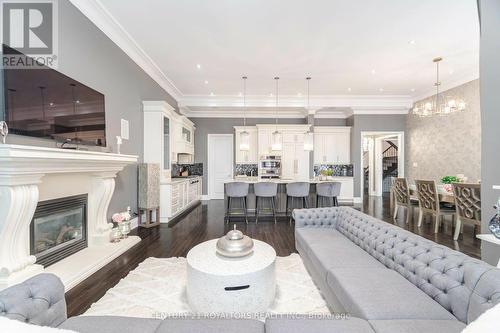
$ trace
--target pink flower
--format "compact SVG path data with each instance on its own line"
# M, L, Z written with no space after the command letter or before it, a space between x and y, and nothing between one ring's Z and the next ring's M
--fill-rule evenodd
M112 221L116 223L121 223L124 219L122 215L123 214L117 213L115 213L112 217Z
M452 185L450 184L444 184L443 187L445 190L446 191L451 193L453 190Z

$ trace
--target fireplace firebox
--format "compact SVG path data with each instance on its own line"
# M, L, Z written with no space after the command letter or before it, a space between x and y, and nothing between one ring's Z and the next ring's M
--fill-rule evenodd
M87 235L87 206L88 196L86 194L39 202L38 204L35 213L31 222L30 243L30 250L31 254L36 256L37 260L36 262L46 267L87 247L88 246Z

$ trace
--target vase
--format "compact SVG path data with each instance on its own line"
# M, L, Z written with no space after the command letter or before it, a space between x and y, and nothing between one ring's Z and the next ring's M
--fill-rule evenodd
M491 233L498 239L500 239L500 215L497 213L490 221L488 227Z
M126 238L127 238L131 230L130 225L130 221L124 221L120 223L119 224L119 229L121 234L121 238L125 239Z
M119 228L117 227L115 227L111 229L110 234L110 242L113 243L119 242L122 235Z

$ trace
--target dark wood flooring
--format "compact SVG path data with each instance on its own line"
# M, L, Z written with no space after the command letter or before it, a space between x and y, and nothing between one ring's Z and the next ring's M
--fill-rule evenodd
M148 257L166 257L185 256L192 247L204 241L223 236L234 224L227 225L223 223L224 209L223 201L214 200L198 205L188 213L167 225L162 225L156 228L134 230L133 234L139 235L142 241L134 247L66 293L68 308L68 316L74 316L84 313L91 305L102 297L106 291L114 286L141 262ZM281 218L276 225L269 219L261 218L256 225L251 218L248 226L241 220L234 219L239 229L249 236L266 242L275 248L278 256L286 256L296 251L294 241L294 226L290 226L287 219ZM473 228L465 228L463 238L458 241L453 241L451 223L447 222L440 233L434 235L432 225L425 223L421 229L416 227L416 219L407 227L403 220L403 213L396 224L428 239L475 257L480 257L480 241L473 236ZM393 223L389 207L389 201L387 197L368 197L362 206L356 208L388 222Z

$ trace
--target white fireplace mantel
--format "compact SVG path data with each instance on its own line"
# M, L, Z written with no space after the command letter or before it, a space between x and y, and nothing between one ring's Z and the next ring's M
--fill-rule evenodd
M89 267L79 267L79 271L69 275L65 272L58 272L67 279L64 284L73 286L79 281L78 276L88 276L90 270L95 271L138 242L139 237L129 237L127 241L114 244L108 243L110 226L107 220L107 211L114 191L116 175L128 165L137 163L138 156L105 153L99 152L28 146L0 144L0 289L19 282L33 275L43 271L43 267L36 264L36 258L30 254L30 224L38 202L45 198L40 198L40 193L53 192L60 196L84 193L88 193L88 212L87 216L89 253L102 254L102 258L95 258L94 263L89 261ZM78 253L61 261L70 262ZM58 267L65 267L64 263L57 263ZM51 266L50 271L57 273ZM100 263L97 267L95 262Z

